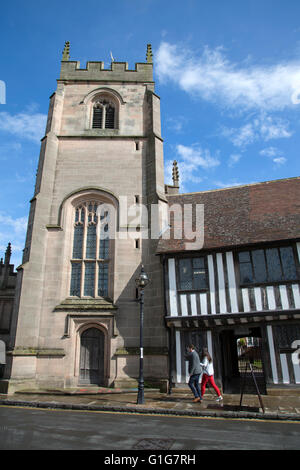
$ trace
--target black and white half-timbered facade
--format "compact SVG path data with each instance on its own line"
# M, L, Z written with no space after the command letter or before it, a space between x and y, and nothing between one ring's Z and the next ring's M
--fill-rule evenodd
M184 357L188 343L192 342L198 350L207 347L214 359L216 380L226 393L239 391L247 360L251 362L263 392L267 392L268 387L295 384L300 384L299 350L300 344L300 210L299 202L300 178L287 179L214 191L169 196L169 205L180 204L183 213L185 204L203 204L204 213L204 241L202 249L186 250L183 241L171 237L180 222L179 217L170 218L170 239L160 240L158 249L163 261L165 280L165 295L166 321L170 334L170 380L176 384L185 384L188 380L187 362Z

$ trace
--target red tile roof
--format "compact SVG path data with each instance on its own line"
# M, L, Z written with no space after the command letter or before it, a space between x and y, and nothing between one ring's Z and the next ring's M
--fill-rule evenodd
M167 196L170 208L174 203L183 208L185 204L193 204L193 228L195 231L195 204L204 204L204 242L203 249L215 249L281 240L300 238L300 177L292 178L247 185L216 190ZM186 242L192 242L186 238L174 239L174 229L182 226L182 217L173 218L171 214L170 239L159 239L157 253L177 252L186 251Z

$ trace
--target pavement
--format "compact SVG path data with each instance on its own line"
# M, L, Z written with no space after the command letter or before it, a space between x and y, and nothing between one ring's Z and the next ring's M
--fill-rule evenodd
M257 395L244 395L240 407L240 394L223 394L223 402L217 403L215 393L208 388L202 403L194 403L191 391L187 388L174 388L171 394L161 392L157 389L145 389L144 396L144 404L137 404L137 389L125 389L90 387L72 389L36 390L22 390L11 395L0 394L0 406L15 406L60 409L98 411L125 413L158 414L166 415L215 417L222 418L278 420L300 421L300 387L289 390L283 389L273 390L267 395L262 395L262 407Z

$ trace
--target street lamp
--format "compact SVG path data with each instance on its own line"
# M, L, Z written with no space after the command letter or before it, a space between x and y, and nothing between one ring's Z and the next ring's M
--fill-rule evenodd
M148 277L144 270L144 266L142 265L140 274L136 281L136 285L140 291L140 298L139 296L140 304L140 353L139 376L138 393L137 400L137 404L144 404L144 388L143 365L143 323L144 307L144 289L147 285L149 281Z

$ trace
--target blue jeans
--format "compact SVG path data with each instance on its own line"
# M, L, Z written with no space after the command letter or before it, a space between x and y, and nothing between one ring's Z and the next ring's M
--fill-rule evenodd
M195 398L198 398L198 396L201 400L201 393L199 385L199 380L200 374L194 374L196 375L191 375L189 380L188 384Z

